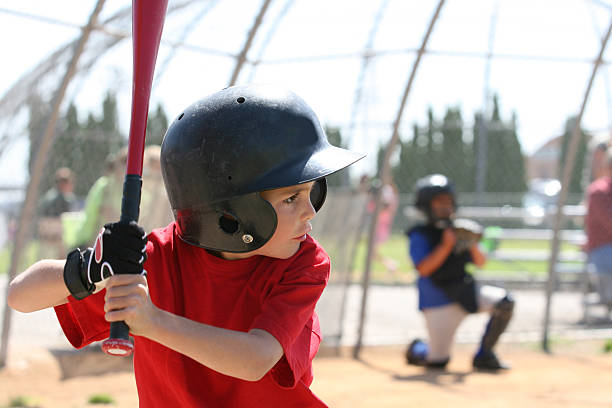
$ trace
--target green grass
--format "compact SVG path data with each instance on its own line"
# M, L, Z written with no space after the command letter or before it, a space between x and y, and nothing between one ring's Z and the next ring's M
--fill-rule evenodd
M605 341L603 347L603 351L604 353L608 353L612 352L612 339L609 339Z
M510 277L517 276L544 277L548 272L548 261L515 261L511 262L492 260L488 260L485 266L477 272L480 277ZM400 281L409 282L416 278L416 273L408 252L408 239L402 234L393 234L388 241L380 245L380 254L394 259L399 265ZM543 240L539 241L533 240L510 240L501 242L498 247L499 250L550 250L550 241ZM352 280L359 281L363 275L367 248L367 241L364 237L358 244L351 274ZM398 280L398 276L392 277L380 261L373 260L370 279L375 282L381 282ZM563 243L561 247L561 251L568 252L573 251L580 252L579 248L575 245ZM327 247L323 241L323 245L327 250L334 261L334 249ZM472 267L469 271L474 272L476 268Z
M13 408L35 408L39 407L38 403L36 402L34 398L27 396L23 395L19 395L11 398L8 403L8 407Z
M91 396L90 396L88 400L89 405L90 404L115 404L115 401L113 397L108 394L95 394Z
M408 250L407 241L403 235L395 234L390 237L388 241L380 245L379 251L381 256L390 258L394 260L398 263L398 272L407 279L414 279L416 276L412 263L408 255ZM358 245L356 252L352 274L354 278L362 275L364 270L367 250L367 240L363 239ZM375 281L387 280L389 275L383 264L377 260L372 260L371 279Z
M388 241L380 245L380 254L385 257L389 257L397 262L399 266L397 276L391 276L383 265L377 260L372 261L371 280L375 282L397 281L410 282L416 278L416 274L408 253L408 241L403 234L397 233L391 236ZM478 271L478 275L486 277L515 276L544 277L548 271L548 261L538 261L504 262L493 260L489 260L483 269ZM539 241L529 240L509 240L500 242L498 249L503 250L550 250L550 242L543 240ZM360 281L364 271L365 259L367 247L367 241L365 237L359 243L357 247L351 275L351 280ZM21 272L40 258L41 249L37 241L33 240L25 248L17 273ZM8 272L12 247L5 247L0 252L0 274ZM323 237L320 242L327 250L333 262L338 256L337 249L332 245L328 245ZM563 243L561 247L562 252L581 251L576 245Z

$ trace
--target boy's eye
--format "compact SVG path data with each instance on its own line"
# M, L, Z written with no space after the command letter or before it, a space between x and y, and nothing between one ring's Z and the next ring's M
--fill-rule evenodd
M284 200L285 203L289 203L288 204L293 202L298 198L299 194L298 192L290 197Z

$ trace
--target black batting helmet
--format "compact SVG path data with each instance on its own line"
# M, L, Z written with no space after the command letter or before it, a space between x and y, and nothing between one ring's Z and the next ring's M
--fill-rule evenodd
M428 220L432 221L431 202L434 197L440 194L449 194L452 198L454 207L456 207L456 193L453 183L445 176L441 174L431 174L420 179L416 182L415 189L415 194L416 198L415 203L416 208L423 212L427 216Z
M233 86L211 95L189 106L172 122L163 140L161 152L162 175L181 238L188 243L208 249L229 252L246 252L261 248L270 238L276 229L277 219L273 208L258 192L317 180L310 195L313 206L317 211L324 202L327 189L324 177L362 159L362 155L330 145L314 112L302 99L290 91L266 86Z

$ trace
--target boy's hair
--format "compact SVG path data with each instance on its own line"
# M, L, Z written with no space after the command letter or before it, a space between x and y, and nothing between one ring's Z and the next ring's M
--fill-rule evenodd
M164 182L174 214L180 237L188 243L212 250L228 252L246 252L258 249L270 239L276 228L277 218L273 207L259 195L261 191L316 181L310 198L316 211L323 205L326 192L325 177L361 159L362 155L330 145L314 112L300 97L287 90L263 86L234 86L208 96L185 109L171 124L163 140L161 151L161 163Z

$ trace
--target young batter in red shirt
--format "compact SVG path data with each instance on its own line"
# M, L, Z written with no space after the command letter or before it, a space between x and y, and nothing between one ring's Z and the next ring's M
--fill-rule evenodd
M326 252L309 236L310 222L326 198L326 176L355 162L363 156L329 145L315 114L301 98L290 92L268 87L240 86L225 89L189 106L170 126L162 144L162 174L175 217L173 223L146 236L138 224L108 223L91 249L71 252L66 261L44 260L34 264L10 283L9 305L24 313L54 306L64 332L75 348L109 337L108 322L125 321L135 339L134 366L141 407L322 407L326 405L308 389L313 379L312 365L321 337L315 306L329 278L330 262Z

